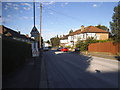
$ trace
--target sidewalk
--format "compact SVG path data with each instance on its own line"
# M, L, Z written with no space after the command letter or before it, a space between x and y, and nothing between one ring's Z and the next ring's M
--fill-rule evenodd
M115 60L119 60L120 62L120 56L109 54L111 53L98 52L88 52L88 55L99 57L109 59ZM86 55L87 55L86 52L81 52L81 54Z
M24 64L24 65L19 68L14 72L11 73L5 77L3 77L2 87L3 89L6 88L39 88L40 80L41 63L41 59L39 56L37 59L36 57L36 61L35 65L32 58L29 62L28 62Z

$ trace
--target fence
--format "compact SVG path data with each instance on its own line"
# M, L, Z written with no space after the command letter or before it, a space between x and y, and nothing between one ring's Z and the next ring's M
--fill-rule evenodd
M120 43L106 42L102 43L94 43L89 45L88 47L88 51L91 52L107 52L112 54L116 54L120 53Z
M32 55L31 50L31 45L24 42L18 41L8 38L3 38L2 41L2 68L3 74L7 74L14 70L20 66L24 64L27 58L31 58L31 53Z

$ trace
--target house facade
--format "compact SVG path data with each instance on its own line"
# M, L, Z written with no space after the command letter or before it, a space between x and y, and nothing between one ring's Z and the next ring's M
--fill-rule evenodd
M77 42L78 41L80 40L83 41L91 37L92 37L97 40L107 40L109 37L109 32L98 28L93 26L84 27L82 24L81 29L79 29L67 35L66 40L67 41L65 45L63 46L74 46ZM63 42L62 40L65 40L61 38L60 43L62 46Z

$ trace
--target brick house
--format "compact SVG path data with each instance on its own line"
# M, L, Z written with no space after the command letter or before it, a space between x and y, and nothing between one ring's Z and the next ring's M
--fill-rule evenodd
M109 37L109 32L98 28L93 26L84 27L82 24L81 29L79 29L67 35L67 40L66 38L67 44L63 45L66 46L74 46L78 40L83 40L81 41L88 39L86 38L92 37L97 40L107 40ZM61 43L62 46L62 42L61 41L65 39L63 39L61 37L60 43Z

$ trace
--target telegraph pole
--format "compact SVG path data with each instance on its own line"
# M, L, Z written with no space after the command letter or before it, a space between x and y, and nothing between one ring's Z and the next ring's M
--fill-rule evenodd
M42 44L41 41L41 37L42 25L42 3L40 3L40 42L39 40L40 47L40 49Z

